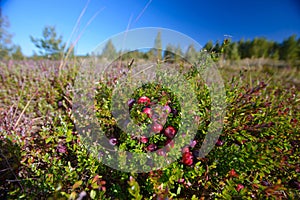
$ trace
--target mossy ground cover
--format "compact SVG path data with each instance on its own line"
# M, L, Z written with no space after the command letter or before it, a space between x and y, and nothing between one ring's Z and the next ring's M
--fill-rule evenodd
M296 68L278 68L267 66L258 67L226 66L219 69L225 84L226 94L226 115L222 132L213 150L204 158L198 158L197 154L209 126L210 101L209 94L197 74L187 72L193 69L187 69L186 78L190 80L198 100L198 111L201 115L196 136L189 147L182 149L182 157L165 168L147 173L127 173L110 168L91 155L83 144L75 126L72 110L73 87L81 62L77 61L69 62L61 68L59 61L9 61L0 63L0 173L0 198L17 199L76 199L82 196L89 199L166 199L231 199L300 199L300 156L299 152L300 142L300 70ZM169 89L159 85L148 85L137 90L131 97L137 103L142 96L147 96L152 102L159 101L162 106L168 105L171 109L161 133L146 140L129 137L118 128L115 120L109 110L115 82L107 82L96 85L98 90L95 100L95 111L100 122L109 137L114 139L114 145L127 150L145 152L149 151L149 145L154 144L159 148L164 145L173 146L167 141L174 136L165 133L165 129L170 126L177 130L179 125L181 109L177 98ZM136 123L151 124L149 112L143 109L152 107L145 104L134 103L129 114Z

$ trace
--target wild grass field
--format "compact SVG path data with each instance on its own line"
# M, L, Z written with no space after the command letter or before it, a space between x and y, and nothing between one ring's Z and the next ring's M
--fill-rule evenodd
M103 164L99 158L93 157L82 142L75 125L73 109L74 86L80 67L88 62L83 59L74 59L61 67L60 61L41 60L37 61L4 61L0 63L0 195L0 199L300 199L300 91L300 69L296 67L280 67L264 65L257 66L247 65L247 62L223 63L218 69L224 81L226 96L226 115L223 122L223 130L215 146L205 158L198 158L197 153L210 125L210 103L209 96L196 72L192 74L192 67L184 70L187 80L190 80L197 98L200 116L196 136L189 146L183 147L181 158L164 168L143 173L131 173L115 170ZM113 78L108 72L106 81L97 83L94 109L102 127L110 139L111 145L125 150L145 152L167 145L172 148L171 136L161 133L168 126L172 126L176 131L180 123L181 109L174 94L167 88L155 85L149 85L132 94L133 102L130 116L138 123L146 123L151 112L144 110L148 100L142 101L139 97L146 96L152 101L159 99L169 105L169 115L165 127L158 127L157 137L141 140L129 137L118 128L115 120L110 113L109 107L119 74L118 70ZM160 152L159 156L164 157L167 152Z

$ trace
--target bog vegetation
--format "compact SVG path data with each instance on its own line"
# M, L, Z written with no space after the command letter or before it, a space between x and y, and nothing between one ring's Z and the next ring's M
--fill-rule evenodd
M128 100L129 114L136 124L152 124L151 129L156 134L151 137L131 137L119 129L110 111L113 90L117 87L118 81L129 69L137 67L140 62L154 61L159 64L167 63L182 73L192 86L197 99L198 126L196 136L189 145L181 149L182 156L167 167L145 173L128 173L112 169L93 156L84 145L76 129L72 108L73 104L74 86L80 67L89 60L90 56L75 56L72 50L65 45L62 37L57 35L54 27L45 27L42 36L30 36L31 40L40 51L31 57L24 56L19 46L13 45L7 26L7 18L1 20L0 45L0 180L0 199L172 199L300 199L300 193L300 99L299 95L300 83L300 39L292 35L280 43L261 38L233 42L226 38L221 42L208 42L200 51L191 46L184 53L179 46L168 45L165 52L160 52L161 42L159 33L154 43L154 48L147 52L131 52L123 55L121 65L116 62L112 64L114 71L107 73L105 79L97 82L94 109L101 126L109 140L112 147L134 152L151 152L166 146L171 150L174 146L172 139L178 137L182 110L178 97L170 89L159 84L147 84L134 92ZM218 67L225 84L227 109L222 133L213 150L204 158L198 158L198 151L210 125L211 104L209 94L201 77L192 63L186 63L185 59L196 58L205 50L211 53L211 58ZM119 54L110 40L101 55L97 55L100 59ZM160 118L152 105L154 101L161 108L165 117ZM163 158L169 152L158 150L157 154ZM68 53L69 59L61 61Z

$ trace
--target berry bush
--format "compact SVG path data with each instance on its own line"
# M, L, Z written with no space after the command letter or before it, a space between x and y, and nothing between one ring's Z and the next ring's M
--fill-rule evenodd
M196 136L178 150L173 139L189 137L178 130L185 125L182 121L184 112L182 98L173 91L159 82L144 84L124 99L129 115L130 121L116 118L112 112L114 93L123 74L122 70L127 70L127 66L113 66L114 72L107 73L105 78L96 84L94 110L100 125L109 141L109 146L132 152L146 153L151 151L163 159L174 151L174 155L180 154L179 158L166 167L142 173L124 172L110 168L102 163L100 158L93 156L82 140L76 128L72 109L73 103L74 83L81 62L71 61L61 68L60 63L53 61L29 61L23 62L9 61L0 63L0 178L0 199L178 199L300 199L300 193L300 147L300 105L299 101L300 71L296 68L276 68L267 66L247 68L228 66L219 69L225 84L226 94L226 113L222 132L211 152L203 158L197 155L210 125L211 101L209 93L199 73L195 72L193 68L174 63L174 69L179 69L190 84L196 97L197 108L195 112ZM138 124L142 131L129 134L120 128L120 123L130 131L132 124Z

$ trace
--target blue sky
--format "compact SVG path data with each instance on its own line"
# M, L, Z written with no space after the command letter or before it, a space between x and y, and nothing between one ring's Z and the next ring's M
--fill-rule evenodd
M181 0L152 0L149 4L149 0L90 0L88 7L79 27L81 31L96 12L101 11L85 30L80 39L76 48L76 53L82 55L92 51L100 43L113 35L117 34L126 30L129 24L130 29L134 28L151 27L161 27L175 30L187 35L203 45L209 40L223 40L225 35L231 35L234 41L242 39L252 39L255 37L265 37L270 40L281 41L289 36L293 34L300 36L300 2L297 0L254 0L250 1L236 0L190 0L185 1ZM29 38L30 35L41 38L42 30L46 25L55 25L57 30L58 34L63 35L63 39L67 42L81 12L87 2L86 0L1 0L2 15L8 16L11 25L9 31L14 34L13 43L21 45L24 55L31 55L35 49ZM138 17L147 4L148 6L140 17Z

